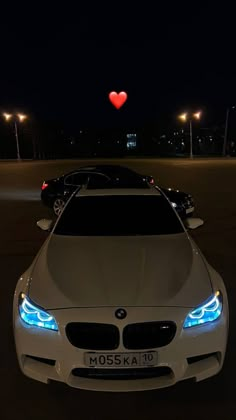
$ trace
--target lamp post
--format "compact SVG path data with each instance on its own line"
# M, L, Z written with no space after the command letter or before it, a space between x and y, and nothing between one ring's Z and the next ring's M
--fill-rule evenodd
M225 157L226 155L227 144L228 130L228 125L230 110L235 109L235 106L231 106L233 107L228 107L226 111L226 118L225 125L224 140L223 145L222 156Z
M198 113L194 113L191 115L189 117L187 113L185 113L180 115L179 117L183 122L189 121L189 125L190 141L190 159L194 158L193 157L193 142L192 127L192 123L193 119L195 119L199 120L201 116L201 112L196 112Z
M3 115L7 122L8 121L12 119L14 120L14 128L16 141L17 155L17 160L20 161L21 159L19 145L19 141L18 130L17 121L23 122L27 117L26 115L22 114L12 114L4 113Z

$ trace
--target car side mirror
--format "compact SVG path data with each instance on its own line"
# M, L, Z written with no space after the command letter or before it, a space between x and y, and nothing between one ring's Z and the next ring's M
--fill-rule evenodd
M184 220L184 224L187 229L195 229L204 224L204 221L202 219L198 218L194 218L190 217L192 218L187 218Z
M44 231L48 231L50 232L52 228L53 224L53 220L49 219L41 219L36 223L39 228Z

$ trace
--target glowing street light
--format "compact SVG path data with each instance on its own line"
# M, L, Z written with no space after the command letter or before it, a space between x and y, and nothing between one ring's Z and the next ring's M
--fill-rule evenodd
M26 115L22 114L17 114L18 117L21 123L22 122L28 117Z
M200 119L201 115L201 114L200 110L199 112L193 114L194 118L199 119Z
M179 116L179 117L182 121L186 121L187 119L187 113L184 113Z
M6 121L10 120L12 118L12 114L4 113L3 116L5 117Z
M3 117L5 118L7 122L13 118L14 120L14 125L16 141L17 153L17 159L18 161L21 160L19 146L19 141L18 132L17 121L18 119L21 123L22 122L28 117L26 115L22 114L15 114L17 115L7 113L3 113Z
M193 144L192 127L192 120L195 119L200 120L201 116L201 112L199 111L197 112L189 115L186 113L182 113L184 114L179 115L179 119L180 119L185 122L188 120L189 121L190 131L190 157L192 160L193 156Z

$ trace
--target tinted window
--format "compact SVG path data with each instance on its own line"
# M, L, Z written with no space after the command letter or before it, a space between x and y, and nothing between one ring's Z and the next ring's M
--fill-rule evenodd
M115 168L111 168L108 172L111 177L112 178L123 183L127 182L136 183L138 184L136 185L141 185L143 182L143 177L139 174L133 171L128 168L122 167L113 167Z
M169 203L163 196L146 195L114 195L112 196L87 196L75 197L69 202L56 227L54 233L62 235L105 236L130 235L158 235L173 234L183 232L182 226L174 211Z
M87 184L88 180L88 174L86 173L75 173L73 177L73 181L75 185L83 185Z
M107 177L98 174L94 174L90 179L88 183L88 189L107 188L149 188L148 184L143 178L143 177L130 170L126 168L121 168L121 169L116 167L112 167L112 168L106 171Z
M73 185L73 174L71 175L69 175L65 177L64 183L68 185Z
M65 176L65 184L68 185L83 185L87 183L88 178L88 174L84 173L74 173L70 175L69 174L66 178Z
M106 176L99 174L93 174L89 176L88 185L88 189L105 188L106 184L109 182L109 178L106 177Z

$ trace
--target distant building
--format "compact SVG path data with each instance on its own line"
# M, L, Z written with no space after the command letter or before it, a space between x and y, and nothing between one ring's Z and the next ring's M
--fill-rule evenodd
M197 155L218 155L222 153L222 147L223 143L224 131L221 126L209 127L202 127L194 124L193 129L193 153ZM175 128L173 127L160 134L159 139L158 146L160 154L170 154L183 155L189 153L190 145L190 138L189 127L183 128ZM234 149L231 147L232 151Z
M134 133L129 133L127 134L126 135L126 147L129 151L130 150L136 149L137 145L137 135Z

